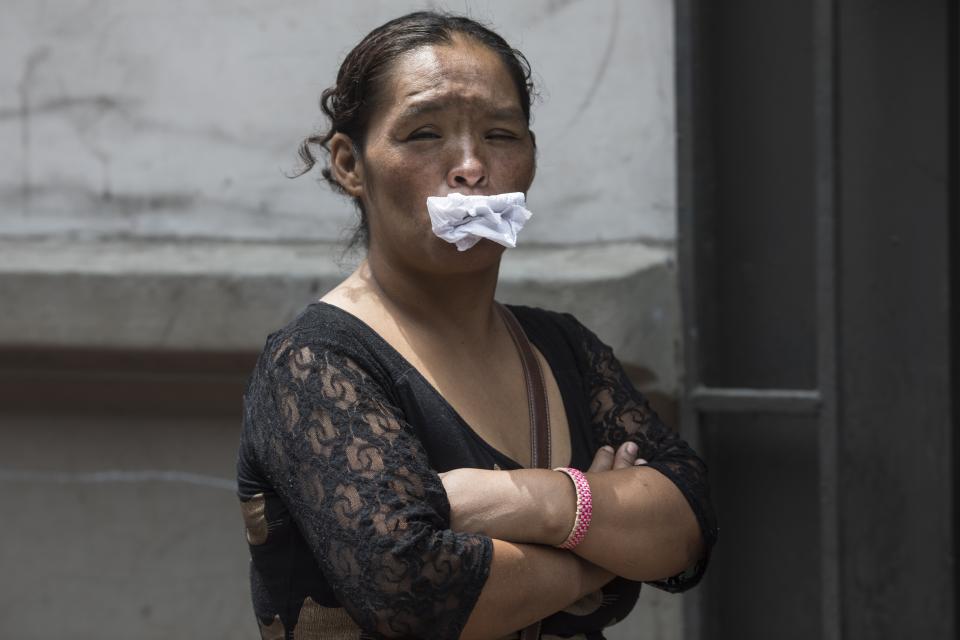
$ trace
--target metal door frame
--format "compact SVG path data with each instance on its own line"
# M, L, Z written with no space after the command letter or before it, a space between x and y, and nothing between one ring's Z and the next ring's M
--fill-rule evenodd
M820 637L831 640L863 632L856 627L863 603L851 585L850 558L864 549L842 548L857 520L841 519L841 500L850 501L849 487L841 494L841 481L853 456L839 447L861 426L847 422L842 433L840 423L864 397L846 396L841 384L853 372L865 371L850 343L856 335L840 340L849 320L841 310L852 316L849 296L860 295L845 268L861 259L851 235L840 235L841 223L850 224L857 211L853 206L841 220L840 209L850 191L842 177L865 165L850 164L853 147L845 146L851 122L841 129L839 119L858 94L850 83L856 72L844 77L842 85L848 92L841 103L841 72L852 56L860 27L849 7L834 0L813 0L812 82L813 163L816 347L816 388L781 388L712 387L704 382L698 294L697 249L703 245L698 235L719 215L710 194L714 186L710 154L713 135L702 112L702 76L705 63L705 19L697 10L710 0L677 0L675 4L677 73L678 259L683 326L684 372L679 420L687 441L702 450L701 429L706 415L741 413L805 416L817 422L819 502ZM946 474L922 476L936 480L940 507L953 509L941 531L949 533L949 544L935 549L940 593L949 598L953 611L944 602L937 611L940 629L954 629L960 607L960 565L954 557L960 549L960 435L960 2L940 0L942 4L921 2L914 7L941 21L922 23L924 29L945 29L937 32L905 31L916 42L927 35L942 46L949 60L930 58L909 64L929 66L899 67L900 72L934 68L936 76L926 78L927 95L934 95L946 115L945 146L930 146L935 156L937 170L946 169L946 179L932 187L945 197L926 213L936 224L925 229L939 256L946 258L946 271L940 271L943 261L924 275L937 281L936 295L925 296L920 312L939 313L945 299L949 314L936 330L937 353L915 362L943 363L947 372L937 370L938 395L937 400L936 428L924 431L948 449L936 452ZM706 637L703 601L711 595L703 586L685 595L685 637L695 640ZM922 123L926 111L906 111L913 120L890 119L882 124L892 127ZM878 36L899 34L904 27L888 13ZM903 188L925 188L914 179ZM940 344L949 345L949 352L940 358ZM846 368L841 361L844 353L851 354ZM841 281L851 288L844 297ZM941 232L950 237L941 244Z
M696 105L699 24L695 0L676 0L678 151L678 257L684 330L683 339L685 381L680 420L686 440L699 449L701 420L704 413L749 412L813 416L818 422L820 511L821 585L821 637L825 640L841 639L840 581L837 446L837 321L836 168L836 0L814 0L814 47L815 185L817 361L817 389L720 388L705 386L700 375L694 250L698 218L714 215L709 202L697 202L704 178L704 163L695 145L698 136L710 137L698 121ZM692 640L703 638L701 593L697 589L686 594L684 605L685 637Z

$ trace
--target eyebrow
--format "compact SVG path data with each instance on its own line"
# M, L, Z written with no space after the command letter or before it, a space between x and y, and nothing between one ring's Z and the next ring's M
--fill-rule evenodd
M404 120L444 110L453 106L449 101L428 100L416 103L408 107L401 113L399 117ZM499 120L523 119L524 115L521 109L512 106L497 108L488 111L488 115L494 119Z

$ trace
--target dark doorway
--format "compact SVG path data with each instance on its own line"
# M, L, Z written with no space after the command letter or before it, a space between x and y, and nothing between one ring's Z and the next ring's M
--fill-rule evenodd
M684 301L686 370L682 428L710 463L721 528L720 541L704 586L688 601L687 630L690 638L844 638L955 637L957 518L956 442L958 349L958 183L960 22L955 2L732 0L677 0L681 284Z

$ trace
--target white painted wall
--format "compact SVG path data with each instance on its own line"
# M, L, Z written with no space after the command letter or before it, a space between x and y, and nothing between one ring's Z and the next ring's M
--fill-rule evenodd
M431 4L420 2L289 0L276 3L248 0L4 0L0 19L0 240L9 248L11 237L60 236L8 270L16 252L0 250L0 275L10 272L4 298L23 301L22 287L37 288L22 274L38 272L79 296L67 269L44 261L45 251L103 237L337 241L352 221L352 205L307 177L291 181L283 175L295 168L298 141L322 124L316 102L322 89L334 80L340 58L369 30L393 16ZM610 277L594 294L611 302L594 328L658 373L662 390L675 389L676 294L669 249L675 236L675 176L672 0L470 0L443 5L489 22L530 59L544 99L533 109L540 150L538 176L529 197L534 216L520 243L574 244L616 241L627 250L649 251L636 243L665 244L660 269L651 268L639 289L632 278ZM114 588L140 580L144 567L126 564L136 548L118 541L114 582L96 579L103 566L79 563L64 570L29 529L15 529L16 549L41 549L24 557L50 557L50 562L25 566L35 581L13 581L0 595L18 614L0 617L0 636L38 637L35 612L52 628L64 628L74 611L102 611ZM237 627L253 633L252 618L242 587L244 567L222 553L218 565L198 578L191 560L169 565L170 572L191 576L197 591L168 591L148 608L139 608L140 637L168 637L171 627L225 638ZM93 309L140 309L129 288L157 303L156 274L197 265L188 255L167 244L152 247L150 255L174 253L161 268L148 265L146 272L110 269L110 259L95 267L132 283L86 299ZM610 631L611 640L680 638L679 599L647 590L630 618ZM80 507L44 512L85 522L101 503L113 519L94 519L102 529L82 532L83 536L110 536L113 526L133 540L159 540L152 520L130 520L123 505L97 493L93 511L82 512L83 495L50 500L46 486L28 486L40 505L70 498ZM76 604L48 606L50 600L23 597L42 577L67 573ZM192 559L203 544L219 550L235 522L227 511L205 535L182 537ZM183 619L178 612L202 592L224 620L243 620L242 626L209 628L210 618ZM225 297L235 306L244 270L235 266L227 273L218 272ZM582 259L562 261L552 279L575 282L585 271ZM611 316L639 315L643 328L622 336L610 327L634 326ZM89 436L70 421L49 428L76 438ZM153 454L121 458L134 467L159 465ZM230 451L235 433L226 430L211 451ZM560 286L550 304L560 304L577 289ZM32 463L32 457L0 457L0 466ZM171 494L171 511L192 509L191 503ZM34 303L21 325L31 323L45 308ZM519 276L511 286L529 303L529 292ZM111 460L80 456L83 463L99 469ZM164 515L167 503L150 495L150 505ZM116 242L80 247L101 254ZM512 266L519 274L535 256L529 255ZM67 298L53 290L43 304ZM122 626L102 637L127 637ZM165 306L176 319L181 307L172 302ZM142 605L132 591L124 605ZM229 583L230 598L216 590ZM105 323L102 335L118 335ZM23 335L15 326L4 335Z
M333 81L340 59L371 28L406 11L440 3L218 0L153 2L116 0L5 0L0 25L0 235L60 234L228 238L337 240L353 218L350 204L307 177L291 181L283 175L296 167L295 149L300 139L322 124L316 102L322 89ZM536 215L523 236L528 243L568 243L639 239L669 241L675 236L672 4L669 0L493 0L444 3L445 7L489 22L529 57L544 98L533 111L541 150L538 175L529 202Z

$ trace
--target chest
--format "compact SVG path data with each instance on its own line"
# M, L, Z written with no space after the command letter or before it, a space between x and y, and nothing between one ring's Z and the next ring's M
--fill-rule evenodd
M505 348L484 358L460 359L452 358L429 360L414 352L406 354L407 358L417 368L418 372L480 439L493 448L526 467L530 465L530 418L527 394L520 357L511 341ZM559 385L546 358L534 348L543 375L547 395L552 466L567 465L571 459L571 441L568 419Z
M422 426L422 442L436 460L449 460L453 449L461 453L462 467L483 464L477 460L491 456L469 455L470 445L479 439L484 447L491 447L526 468L530 462L530 415L521 359L505 325L499 325L494 337L485 341L482 349L459 341L443 340L428 331L418 330L377 304L375 295L358 298L363 304L348 297L337 297L336 290L327 296L369 326L412 367L413 371L400 372L412 389L405 401L408 417ZM547 393L552 466L568 465L571 461L574 448L560 384L544 355L534 345L533 350L540 364ZM449 423L441 424L440 415Z

